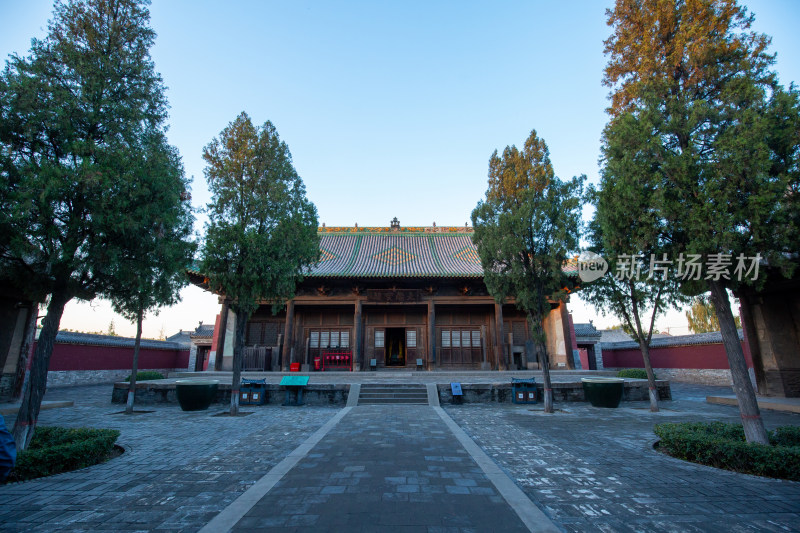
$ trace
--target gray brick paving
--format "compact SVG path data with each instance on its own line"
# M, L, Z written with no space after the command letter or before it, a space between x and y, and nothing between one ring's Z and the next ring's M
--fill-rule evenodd
M543 415L541 406L483 405L444 406L446 411L526 493L534 503L566 531L800 531L800 484L731 473L675 460L652 451L652 426L661 421L720 420L739 421L735 407L706 404L705 395L730 393L730 389L672 384L674 401L662 403L662 413L650 414L645 403L629 403L616 410L596 409L584 404L558 404L556 415ZM76 407L41 412L40 424L119 428L126 454L106 464L34 481L0 487L0 531L197 531L338 412L338 408L269 406L245 408L255 413L244 418L211 417L222 409L187 414L174 405L146 406L155 412L131 417L109 414L121 408L109 403L109 385L52 390L47 400L73 399ZM425 406L366 406L353 409L282 481L239 523L240 529L340 531L505 531L520 527L513 512L494 512L508 506L437 419L433 409ZM800 423L800 415L762 411L768 427Z
M74 399L75 407L43 411L38 422L43 425L84 426L120 429L119 442L127 452L108 463L82 470L18 484L0 486L0 531L196 531L254 483L339 410L321 407L283 408L276 406L242 408L255 413L244 417L213 417L221 408L198 412L182 412L178 406L147 406L154 412L129 416L115 414L121 407L110 403L110 385L48 391L47 399ZM6 417L6 423L13 424L13 418Z
M269 531L286 528L296 531L448 531L527 531L524 525L431 407L411 405L371 405L357 407L347 414L298 466L293 469L240 520L234 531Z
M769 479L722 471L673 459L653 450L652 443L657 439L651 429L659 422L695 421L712 419L739 422L736 408L711 405L704 402L706 394L719 393L721 388L673 384L673 402L663 402L661 413L650 413L645 403L618 409L593 408L587 404L564 404L555 406L564 410L546 416L539 406L488 405L450 406L445 410L525 491L555 522L569 531L800 531L800 483ZM762 411L768 427L800 423L800 415Z

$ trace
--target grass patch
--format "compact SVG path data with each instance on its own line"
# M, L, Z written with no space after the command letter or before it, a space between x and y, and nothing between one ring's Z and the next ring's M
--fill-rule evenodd
M728 424L720 422L710 423L667 423L656 425L654 431L661 439L658 447L673 457L714 467L761 476L800 481L800 426L785 426L769 432L770 445L746 443L743 428L740 424Z
M630 368L628 369L622 369L617 372L617 377L635 379L648 379L647 374L645 369L637 368ZM657 379L657 377L654 372L654 379Z
M51 427L36 427L34 437L27 450L18 454L16 465L7 479L6 483L28 480L83 468L106 461L114 452L114 443L120 434L118 430L103 429Z
M154 371L144 371L140 372L137 372L136 377L137 382L140 381L154 380L165 379L165 378L160 372ZM126 382L130 382L131 377L130 375L124 379Z

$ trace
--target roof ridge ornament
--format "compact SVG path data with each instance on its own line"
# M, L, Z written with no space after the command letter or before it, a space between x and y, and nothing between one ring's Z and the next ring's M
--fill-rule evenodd
M391 223L391 229L394 231L399 231L400 227L400 223L397 217L395 217L391 220L390 225Z

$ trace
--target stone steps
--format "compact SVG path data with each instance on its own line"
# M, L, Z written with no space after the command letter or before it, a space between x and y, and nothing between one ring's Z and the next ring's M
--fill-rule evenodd
M415 384L362 384L357 405L384 404L405 404L428 405L428 400L426 385Z

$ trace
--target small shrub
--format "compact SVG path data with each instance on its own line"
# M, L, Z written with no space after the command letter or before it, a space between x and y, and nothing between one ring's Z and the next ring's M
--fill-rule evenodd
M785 426L769 432L770 446L746 442L742 425L713 422L711 423L668 423L656 425L654 431L661 438L660 445L668 454L681 459L706 465L749 474L800 481L800 426Z
M800 426L783 426L778 428L769 434L770 442L773 446L800 446Z
M143 371L141 372L137 372L136 377L137 382L140 381L152 380L165 379L165 378L160 372L154 371ZM124 381L129 382L131 378L130 374Z
M18 455L15 467L9 475L7 482L22 481L87 467L105 461L112 451L116 440L120 434L118 430L102 429L51 427L37 427L32 441L27 449Z
M618 377L636 379L647 379L647 374L645 369L635 368L631 368L627 369L618 370L617 375ZM657 379L657 377L654 373L654 378Z

